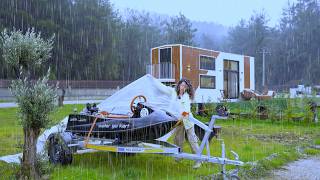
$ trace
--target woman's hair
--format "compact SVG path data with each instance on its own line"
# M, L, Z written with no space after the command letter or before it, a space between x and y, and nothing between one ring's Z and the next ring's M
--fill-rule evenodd
M194 98L194 90L191 83L188 79L182 78L177 84L175 89L178 96L179 96L180 92L180 86L182 82L185 82L187 86L187 88L185 92L188 93L190 99L193 100Z

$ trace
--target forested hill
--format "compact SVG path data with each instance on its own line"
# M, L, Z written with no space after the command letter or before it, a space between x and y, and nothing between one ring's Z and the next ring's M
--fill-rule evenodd
M320 4L319 0L299 0L297 4L288 4L283 10L281 19L276 27L267 27L268 18L266 14L260 13L254 14L249 20L240 22L237 26L230 30L229 35L229 42L227 47L233 52L248 54L255 57L255 62L256 84L259 88L261 84L262 70L262 49L269 52L266 56L266 79L267 85L295 85L300 84L311 85L320 84L320 11Z
M206 26L210 28L210 22L206 25L198 22L192 22L182 14L173 17L163 18L143 12L127 11L125 17L106 0L0 0L0 31L6 28L10 30L14 28L24 30L33 26L36 31L41 31L44 37L50 37L55 33L55 41L52 59L46 65L52 67L51 79L80 80L133 80L145 74L145 67L150 61L150 48L169 43L178 43L197 46L229 52L249 55L255 57L256 86L261 88L262 66L262 48L271 53L266 54L266 85L284 85L292 83L315 84L320 84L320 13L319 0L299 0L297 4L288 4L283 10L283 14L277 26L273 27L268 26L268 15L263 13L255 13L249 20L241 20L238 25L229 29L228 33L220 35L214 30L202 29ZM15 77L13 70L7 68L0 55L0 79L10 79ZM33 75L41 74L41 70L36 70Z
M43 36L50 37L55 33L55 41L53 55L52 59L46 64L51 66L52 70L51 79L84 80L133 80L138 78L145 74L146 70L146 66L150 61L150 48L169 43L180 43L189 45L193 45L193 37L196 30L192 28L192 24L185 16L181 14L163 21L158 22L155 17L151 17L148 13L142 13L134 11L130 11L124 19L118 12L108 1L96 0L0 0L0 28L1 32L5 27L9 30L14 28L24 30L34 26L36 31L41 31ZM0 78L15 78L14 72L6 67L2 59L0 63ZM42 72L37 70L34 74L38 74Z

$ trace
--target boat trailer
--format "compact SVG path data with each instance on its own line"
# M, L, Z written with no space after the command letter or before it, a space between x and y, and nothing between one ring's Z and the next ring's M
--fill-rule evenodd
M238 154L233 151L230 152L234 155L234 160L228 159L226 156L226 151L224 141L220 139L221 141L221 157L215 157L210 155L209 138L215 123L215 119L226 119L226 117L219 116L213 115L210 121L208 126L194 118L190 118L193 122L205 130L205 134L201 142L199 150L196 154L188 153L181 152L180 148L173 144L169 143L164 140L160 138L151 142L134 141L124 144L118 144L116 139L90 138L91 132L94 126L95 126L95 122L93 123L89 133L86 137L75 136L68 132L59 133L59 138L60 136L65 144L63 148L58 149L66 149L62 154L68 157L64 157L64 161L58 159L50 156L50 147L48 153L50 161L54 163L55 161L60 162L65 162L66 165L72 162L72 153L77 153L81 149L89 150L88 149L101 151L105 151L119 153L145 153L160 154L177 158L182 159L186 159L196 161L206 162L216 164L220 164L222 169L221 172L224 179L230 179L227 177L238 179L238 168L244 164L239 158ZM228 174L226 171L226 165L236 165L236 170ZM205 148L207 153L206 155L202 154ZM49 143L54 139L49 137ZM54 151L53 154L62 153L60 152Z

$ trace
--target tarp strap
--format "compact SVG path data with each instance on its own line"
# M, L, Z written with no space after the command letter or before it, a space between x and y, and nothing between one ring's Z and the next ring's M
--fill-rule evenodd
M90 137L93 129L95 125L97 120L99 117L96 117L94 120L94 121L87 136L85 140L84 146L86 147L88 143Z
M175 128L184 123L182 122L184 121L180 120L172 127L171 127L170 131Z

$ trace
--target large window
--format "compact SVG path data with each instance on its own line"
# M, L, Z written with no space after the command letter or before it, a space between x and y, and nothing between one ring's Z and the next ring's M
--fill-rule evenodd
M235 99L239 97L239 63L238 61L228 60L225 59L224 62L224 95L229 99Z
M200 88L209 89L215 89L216 87L215 83L216 84L215 76L201 75L200 76Z
M211 70L215 70L215 58L213 57L204 56L200 56L200 69Z
M165 49L160 49L160 63L171 63L171 48L163 48Z
M160 78L165 78L163 79L172 78L172 70L171 53L171 48L162 48L164 49L160 49L160 62L159 66L160 72Z
M238 71L237 72L239 71L239 62L230 60L224 60L224 70Z

